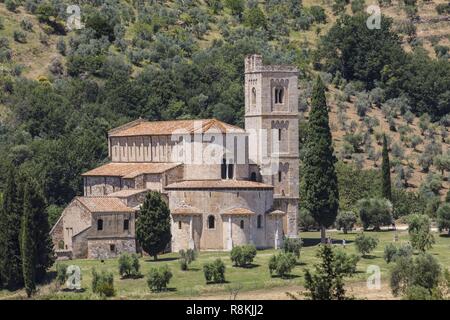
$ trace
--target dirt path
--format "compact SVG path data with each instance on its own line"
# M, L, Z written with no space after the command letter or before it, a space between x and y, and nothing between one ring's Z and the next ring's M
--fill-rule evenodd
M268 289L263 289L238 293L236 300L291 300L290 295L294 295L296 299L301 300L305 298L300 294L305 288L301 286L289 286L285 287L281 287ZM392 300L396 298L391 295L389 285L386 283L381 283L381 290L369 290L367 287L365 282L359 282L357 283L345 284L346 292L347 296L353 296L358 299L379 300ZM192 299L209 300L230 300L230 293L222 293L224 294L210 295L198 297L186 298L188 300Z

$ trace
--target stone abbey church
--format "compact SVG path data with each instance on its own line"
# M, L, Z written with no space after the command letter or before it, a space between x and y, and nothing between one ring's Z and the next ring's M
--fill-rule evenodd
M58 257L79 258L110 258L125 252L140 251L135 239L135 227L140 206L149 190L159 191L167 202L171 213L171 250L176 252L181 249L210 250L229 250L236 245L253 244L258 248L279 247L284 237L296 237L299 187L298 122L298 70L293 66L263 65L261 55L250 55L245 58L245 129L224 123L215 119L194 120L156 121L151 122L140 119L111 130L108 135L108 146L110 162L83 174L84 182L84 196L76 197L67 207L51 231L52 238Z

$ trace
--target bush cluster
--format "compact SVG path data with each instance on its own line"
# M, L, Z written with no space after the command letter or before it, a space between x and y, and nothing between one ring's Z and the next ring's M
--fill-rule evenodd
M122 278L136 278L141 276L140 271L140 265L138 255L134 253L132 254L127 253L123 253L119 258L118 263L119 261L119 274L120 274Z
M376 238L369 236L368 236L363 233L358 235L355 239L355 245L358 252L362 254L363 257L370 253L373 249L375 249L378 244L379 240Z
M302 239L286 238L283 243L283 251L286 253L292 253L298 260L300 257L300 253L302 245Z
M167 286L170 281L173 275L167 265L157 268L151 268L149 272L147 282L149 289L153 292L160 292L167 289Z
M296 259L293 253L285 253L283 252L276 255L274 255L270 258L269 263L269 271L271 275L271 276L276 275L282 278L286 278L290 273L294 267L296 263Z
M180 257L180 261L179 259L181 271L182 270L184 271L188 270L188 268L189 264L196 260L197 255L196 251L192 249L187 249L186 251L182 249L182 250L179 251Z
M115 295L114 282L113 274L110 272L103 271L99 274L94 268L92 271L92 291L95 293L99 294L100 296L111 297Z
M224 283L225 281L225 265L222 260L219 258L214 261L213 262L204 264L203 269L204 275L207 283Z
M256 249L254 245L245 245L243 246L237 246L232 249L230 255L231 260L234 264L235 266L244 267L250 265L253 261L257 253Z
M409 244L405 244L398 247L393 244L394 243L390 243L385 247L384 252L384 260L388 263L393 262L397 259L401 257L410 257L413 253L413 249L411 245Z

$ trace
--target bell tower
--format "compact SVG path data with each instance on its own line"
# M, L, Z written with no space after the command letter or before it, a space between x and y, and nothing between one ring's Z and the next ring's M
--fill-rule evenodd
M299 152L298 129L298 70L295 66L279 65L263 65L261 56L254 54L246 57L245 62L245 128L249 133L249 162L260 172L251 174L252 178L257 176L260 181L274 186L274 209L280 210L286 213L283 223L283 233L289 237L296 237L298 232L297 222L299 195Z

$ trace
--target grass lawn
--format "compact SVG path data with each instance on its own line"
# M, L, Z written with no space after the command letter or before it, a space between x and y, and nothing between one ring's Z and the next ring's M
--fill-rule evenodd
M167 264L173 273L173 277L169 285L169 290L162 293L151 293L147 287L146 278L121 280L118 271L118 259L106 260L102 263L98 260L76 260L63 262L81 267L83 292L56 292L53 283L42 286L36 298L49 299L98 299L99 297L91 292L91 272L93 268L114 272L114 283L118 299L157 299L198 298L210 295L227 295L229 285L242 285L241 292L257 290L269 290L278 287L299 286L303 285L305 268L311 268L317 260L315 256L319 239L319 232L302 232L301 236L304 242L299 263L294 269L289 279L271 278L267 266L269 258L274 254L276 250L259 250L252 268L241 268L233 267L227 252L201 252L197 260L192 263L189 271L180 271L177 253L161 255L156 262L147 256L140 260L142 274L146 275L151 267ZM346 283L366 281L367 277L366 270L369 265L378 265L381 270L381 282L388 282L389 272L389 267L383 259L383 251L386 244L394 240L394 231L386 231L382 232L368 232L368 234L375 236L381 241L370 257L362 258L358 264L358 272L351 278L347 278ZM201 266L206 262L211 261L218 257L222 258L226 265L225 277L228 283L224 284L206 284ZM441 263L445 267L450 267L450 238L440 236L435 233L436 243L430 251ZM346 235L340 232L329 233L337 247L341 247L341 240L345 239L347 244L344 250L350 253L356 253L353 241L357 233L350 233ZM23 290L15 292L0 291L0 298L20 298L25 296ZM403 243L408 241L407 231L399 231L399 242Z

